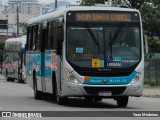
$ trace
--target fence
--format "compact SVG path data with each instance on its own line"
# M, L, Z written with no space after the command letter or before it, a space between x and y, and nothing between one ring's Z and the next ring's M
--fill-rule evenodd
M145 76L144 83L144 84L152 86L160 86L160 59L145 59L145 71L144 78Z

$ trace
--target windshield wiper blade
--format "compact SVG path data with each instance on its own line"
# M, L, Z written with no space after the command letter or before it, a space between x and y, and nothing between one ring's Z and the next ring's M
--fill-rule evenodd
M98 42L90 28L85 24L84 23L85 28L87 28L88 33L89 33L93 40L95 44L99 47L99 42Z
M95 36L89 27L85 24L84 25L91 37L95 44L97 45L98 49L99 57L100 55L100 48L99 43L96 38Z
M113 38L109 40L111 41L109 43L111 51L111 56L112 58L113 49L112 48L113 44L118 36L122 28L121 26L116 32L113 37ZM112 37L111 36L110 34L110 39Z
M109 45L110 43L110 46L112 46L120 32L122 28L121 26L116 32L113 37L110 41Z

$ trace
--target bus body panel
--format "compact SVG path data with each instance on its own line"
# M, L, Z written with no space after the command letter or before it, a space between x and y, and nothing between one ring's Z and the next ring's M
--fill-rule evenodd
M44 55L44 61L39 61L43 59L40 58L36 60L36 56L32 57L32 51L31 53L27 52L27 61L28 61L26 69L28 77L27 78L27 82L29 86L33 88L33 72L35 69L37 80L38 90L41 91L49 93L53 93L53 73L55 73L56 82L58 87L58 94L61 96L83 96L81 97L90 96L110 97L121 96L142 96L143 89L144 75L144 65L143 36L141 19L139 11L131 9L122 8L101 8L99 7L95 10L95 7L80 7L74 8L76 7L66 8L66 10L62 10L53 12L46 15L35 18L29 21L29 27L31 27L37 24L43 23L43 21L52 21L52 20L57 18L58 17L64 17L63 23L64 35L63 45L62 50L63 48L62 56L57 55L53 50L46 50L45 53L38 53L42 55ZM86 80L85 76L80 75L70 64L67 60L67 53L66 49L67 39L67 32L66 15L69 11L106 11L131 12L137 12L140 18L139 24L140 22L139 30L140 28L141 48L141 59L135 70L133 70L131 74L127 76L119 76L113 77L115 76L105 77L95 77L93 72L93 76L87 76L90 80ZM70 73L75 77L74 81L70 79L67 75L67 74L71 74ZM38 65L41 65L42 62L44 62L44 66L42 67ZM40 73L44 73L43 75L38 73L43 69L44 70ZM34 63L29 63L31 62L33 58L34 58ZM34 67L29 64L34 64L36 65ZM96 79L99 82L95 82ZM115 81L112 84L111 81ZM40 67L37 68L36 66Z
M56 55L54 51L48 51L44 53L38 52L27 52L26 55L26 73L28 76L27 82L30 87L33 88L33 74L34 70L36 71L37 87L38 90L50 93L53 93L52 81L53 83L52 75L54 71L56 76L56 79L60 79L60 69L57 68L60 68L59 56ZM42 54L46 55L45 56L44 62L45 66L46 67L42 67L41 58ZM59 87L60 83L60 82L58 82L57 84Z

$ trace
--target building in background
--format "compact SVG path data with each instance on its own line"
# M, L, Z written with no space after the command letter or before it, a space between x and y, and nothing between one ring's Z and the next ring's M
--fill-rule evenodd
M0 35L6 34L10 36L14 36L17 32L17 18L18 20L17 13L19 16L19 21L20 25L19 30L19 34L21 35L25 32L24 27L21 26L25 24L26 24L30 18L31 18L41 15L42 11L42 7L45 5L40 4L38 0L8 0L8 5L3 6L1 1L0 2L0 19L4 19L8 20L8 31L4 30L0 30Z
M20 23L24 23L23 22L27 23L29 19L40 15L41 14L41 10L43 5L38 2L40 1L36 0L8 0L8 6L5 10L6 14L8 14L8 17L11 17L9 20L9 24L10 23L12 24L14 19L16 19L14 20L18 19L15 17L17 13L17 9L18 7L19 19ZM13 18L12 20L11 18L12 18Z
M17 14L19 14L19 21L20 25L19 30L19 35L22 35L26 32L23 25L26 25L29 19L36 17L42 14L46 14L49 11L55 9L55 1L53 0L53 2L46 5L45 5L41 3L40 4L40 0L8 0L8 1L7 5L2 5L2 0L0 0L0 20L8 20L8 30L6 29L0 29L0 40L2 36L5 36L5 38L16 36L17 32ZM71 5L75 5L74 4L69 2L66 0L58 0L58 2L57 6L59 7ZM17 10L18 7L18 12Z
M40 15L40 12L42 5L39 4L38 0L7 0L9 1L8 4L8 13L14 13L18 10L16 10L18 6L19 8L19 13L28 14L33 14Z
M51 3L50 3L46 5L43 7L42 8L42 14L44 14L48 13L48 11L55 9L55 2ZM75 4L71 4L71 3L64 0L60 0L62 1L58 0L57 5L57 7L61 7L70 5L74 5ZM53 1L54 1L55 0L53 0Z

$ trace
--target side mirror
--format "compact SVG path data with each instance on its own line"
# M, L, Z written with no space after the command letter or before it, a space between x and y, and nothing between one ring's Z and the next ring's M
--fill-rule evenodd
M144 35L144 49L146 54L148 54L148 46L147 35Z

